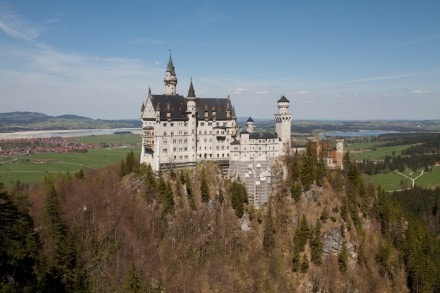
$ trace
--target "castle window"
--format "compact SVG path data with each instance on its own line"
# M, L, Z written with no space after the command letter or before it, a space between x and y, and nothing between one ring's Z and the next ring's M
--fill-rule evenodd
M174 134L173 130L172 132L171 130L171 136L175 135Z
M167 125L166 121L165 123L164 121L163 126L166 127Z
M170 126L173 127L174 125L174 123L170 123Z
M212 126L212 122L208 122L208 126Z
M167 149L165 147L163 150L164 153L167 153Z
M204 122L200 122L200 126L204 126Z
M167 132L165 130L163 135L166 136L167 136Z

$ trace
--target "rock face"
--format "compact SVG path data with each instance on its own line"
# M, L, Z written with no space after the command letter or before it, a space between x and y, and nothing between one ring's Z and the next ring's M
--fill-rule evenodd
M339 251L342 244L343 239L339 230L339 229L335 228L328 231L328 232L324 234L323 239L324 240L323 251L326 254L338 254Z

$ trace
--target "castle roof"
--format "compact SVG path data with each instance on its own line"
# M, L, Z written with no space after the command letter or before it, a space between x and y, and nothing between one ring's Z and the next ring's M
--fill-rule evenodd
M278 101L278 103L283 102L288 102L289 104L289 100L283 95Z
M229 120L236 115L235 114L231 101L227 98L196 98L197 112L197 118L201 121L206 119L210 120ZM183 121L187 119L186 112L186 98L180 95L151 95L151 101L155 110L160 112L160 120L165 121L170 119L176 121ZM229 118L227 113L229 110ZM206 111L207 116L204 115Z
M253 124L254 121L250 116L247 121L248 122L252 122Z
M172 75L176 75L175 73L175 69L173 65L171 54L170 53L169 61L167 66L167 70L166 71L171 73Z
M252 139L274 139L278 137L276 133L264 132L251 132L253 133L249 133L249 138Z
M192 80L191 78L190 87L188 93L188 97L196 97L192 81Z

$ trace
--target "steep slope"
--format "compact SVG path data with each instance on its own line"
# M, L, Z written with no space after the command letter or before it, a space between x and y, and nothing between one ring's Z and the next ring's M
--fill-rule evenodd
M170 291L266 292L323 291L406 291L406 273L398 252L389 241L382 238L380 220L376 212L376 190L371 186L354 188L342 172L326 173L320 186L313 184L296 201L290 194L291 177L286 181L276 180L271 200L263 210L253 210L246 206L242 219L238 218L231 204L231 182L222 176L216 165L202 164L195 168L162 174L156 179L150 169L136 166L127 160L120 168L114 167L99 171L85 172L85 176L62 176L54 182L63 206L63 217L70 231L75 232L83 248L83 259L88 278L87 290L112 291L141 287L148 291L155 289ZM34 202L33 212L37 225L41 225L42 195L39 188L30 192ZM202 196L207 187L200 188L204 179L207 183L208 198Z

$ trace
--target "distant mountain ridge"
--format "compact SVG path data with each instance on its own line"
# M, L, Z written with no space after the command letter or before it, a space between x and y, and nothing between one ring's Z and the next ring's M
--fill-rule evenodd
M18 111L16 112L0 113L0 132L28 131L37 130L62 130L83 129L106 128L141 128L141 121L137 119L106 120L102 119L94 119L87 117L70 114L66 114L58 116L52 116L36 112Z

